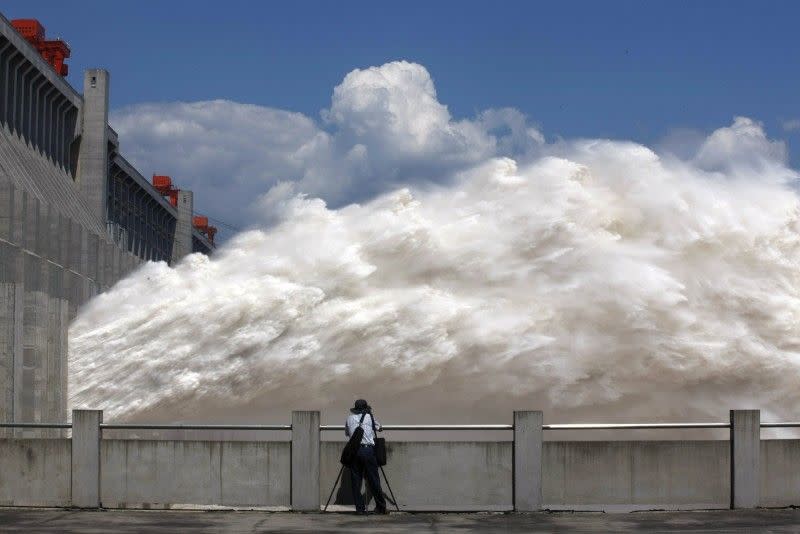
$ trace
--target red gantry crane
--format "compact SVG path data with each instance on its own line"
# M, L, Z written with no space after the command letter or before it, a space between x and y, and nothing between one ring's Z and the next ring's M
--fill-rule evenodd
M177 207L179 189L174 186L170 176L154 174L152 178L153 187L163 196L167 197L172 206ZM193 216L193 227L206 236L214 247L214 238L218 228L209 224L209 220L207 216L199 215Z
M70 57L70 49L66 42L60 39L48 40L45 37L45 28L37 19L16 19L11 21L13 27L29 42L36 48L39 53L55 70L61 76L66 76L68 73L68 65L65 64L65 60Z

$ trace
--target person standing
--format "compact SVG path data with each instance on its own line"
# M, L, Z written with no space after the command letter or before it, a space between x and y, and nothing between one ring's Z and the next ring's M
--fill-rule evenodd
M382 514L387 514L386 502L382 492L378 470L378 465L374 449L375 430L382 431L381 425L373 417L371 408L365 399L358 399L350 410L351 414L346 418L345 433L348 439L360 425L363 430L363 437L354 463L350 466L351 482L357 514L366 514L366 509L364 498L361 493L362 479L365 478L375 499L376 504L375 513Z

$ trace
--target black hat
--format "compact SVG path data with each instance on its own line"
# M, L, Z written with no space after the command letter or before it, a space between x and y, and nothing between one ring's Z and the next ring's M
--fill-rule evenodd
M352 407L350 411L357 414L365 412L370 412L371 408L368 404L366 400L362 399L359 399L355 401L353 408Z

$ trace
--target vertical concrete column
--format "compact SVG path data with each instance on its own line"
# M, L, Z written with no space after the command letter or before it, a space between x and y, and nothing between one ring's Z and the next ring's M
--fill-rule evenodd
M22 422L23 389L24 333L25 305L25 255L21 248L25 243L27 194L6 181L0 196L6 210L0 226L3 237L12 244L0 243L0 302L0 365L3 369L4 380L0 392L3 396L3 404L4 420ZM22 436L21 432L15 430L14 435Z
M760 410L730 410L730 453L731 483L731 508L734 509L759 507L760 501Z
M542 471L543 411L514 411L513 473L513 492L514 510L520 512L539 511L542 507Z
M46 404L45 397L48 390L47 363L46 359L48 338L48 311L49 297L47 293L49 286L49 275L46 262L39 257L31 254L24 254L24 299L25 311L23 321L23 346L21 412L23 422L35 422L42 421L42 408Z
M193 192L180 190L178 196L178 202L177 207L178 217L176 222L171 259L171 264L174 265L184 257L192 252L192 227L193 205Z
M294 511L313 511L318 512L320 508L320 411L293 411L292 416L291 469L291 506Z
M100 425L103 419L103 410L72 410L72 506L84 508L100 508L100 448L101 432Z
M88 204L91 211L105 226L107 218L106 203L108 172L108 137L107 132L110 76L107 71L100 69L88 69L84 75L84 82L81 137L79 151L77 181L82 195Z
M24 273L22 253L18 246L0 242L0 418L4 421L21 421L22 395L23 344L24 292Z
M59 422L67 420L67 390L68 378L67 374L68 358L67 343L69 320L69 304L64 291L64 270L60 265L52 264L49 269L48 335L47 351L46 360L48 364L47 374L50 384L47 389L48 404L46 414L42 420ZM54 435L60 436L61 432Z

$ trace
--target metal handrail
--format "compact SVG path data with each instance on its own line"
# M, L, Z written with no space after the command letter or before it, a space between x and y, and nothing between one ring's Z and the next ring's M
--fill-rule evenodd
M0 423L0 428L46 428L65 429L69 429L73 426L69 423Z
M503 424L488 424L460 425L457 424L453 425L383 425L382 430L398 430L402 431L411 430L513 430L513 425ZM345 425L320 425L320 431L344 431Z
M542 425L543 430L596 430L619 429L686 429L709 428L730 428L730 423L703 422L699 423L648 423L618 424L614 423L610 424L554 424Z
M292 425L216 425L184 424L172 425L166 424L100 424L100 429L152 429L175 430L271 430L288 431L292 429Z
M542 430L601 430L666 429L727 429L731 427L730 423L720 422L695 422L691 423L619 423L603 424L599 423L557 424L542 424ZM100 423L100 429L119 430L143 429L160 430L247 430L270 431L292 431L292 425L238 425L192 424ZM383 425L383 430L408 431L448 431L452 430L481 431L505 431L515 429L513 424L435 424L431 425ZM8 422L0 424L0 428L37 428L68 429L72 428L72 423L40 423ZM760 422L760 428L800 428L800 420L791 422ZM320 425L320 431L344 431L344 425Z

